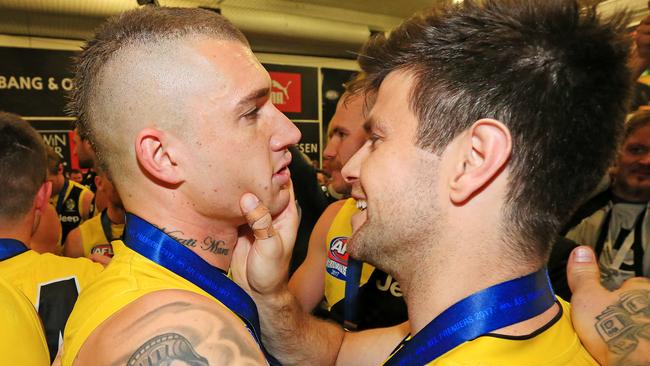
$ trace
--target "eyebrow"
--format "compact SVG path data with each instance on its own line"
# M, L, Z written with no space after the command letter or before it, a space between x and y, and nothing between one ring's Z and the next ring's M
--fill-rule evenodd
M250 93L239 101L236 107L240 107L250 102L266 96L268 95L270 91L270 87L265 87L256 90Z
M371 133L373 129L376 130L384 131L384 127L383 129L384 124L380 121L375 118L372 115L368 117L364 123L363 127L367 134Z

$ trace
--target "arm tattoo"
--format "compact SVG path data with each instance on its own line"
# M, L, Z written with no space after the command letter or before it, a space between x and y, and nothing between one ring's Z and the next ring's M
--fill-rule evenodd
M166 366L174 364L174 361L181 361L190 366L209 366L208 360L198 354L187 339L176 333L167 333L155 337L149 340L138 349L129 359L127 363L128 366Z
M607 307L601 314L596 317L597 321L595 326L597 331L617 360L616 365L625 366L648 365L647 360L638 360L637 357L648 357L641 354L642 349L650 346L650 290L634 290L622 294L618 302Z

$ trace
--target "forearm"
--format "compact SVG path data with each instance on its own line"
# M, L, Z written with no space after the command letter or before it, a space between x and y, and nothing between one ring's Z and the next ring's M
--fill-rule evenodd
M344 337L344 331L339 325L318 319L304 312L296 298L286 288L278 295L255 298L260 316L264 343L268 350L284 365L334 365Z

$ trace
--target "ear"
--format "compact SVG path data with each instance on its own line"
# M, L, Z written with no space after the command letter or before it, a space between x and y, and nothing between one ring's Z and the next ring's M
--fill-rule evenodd
M94 182L96 187L97 187L97 191L103 191L104 189L104 182L102 176L98 175L97 174L94 178Z
M163 131L153 128L145 128L137 134L135 144L135 152L138 162L147 175L151 176L161 183L168 185L177 185L183 182L180 168L177 163L178 154L181 154L175 147L173 139Z
M44 210L45 205L49 204L49 200L51 195L52 189L52 181L45 181L38 190L34 200L34 206L38 215Z
M461 136L460 146L455 165L455 170L450 183L450 196L453 202L457 204L465 202L478 193L500 174L505 167L510 157L512 146L510 131L503 123L492 119L482 119L475 122L469 130Z

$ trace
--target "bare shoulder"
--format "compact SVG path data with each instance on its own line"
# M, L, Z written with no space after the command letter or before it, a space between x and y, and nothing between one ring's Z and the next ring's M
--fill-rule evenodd
M173 364L208 365L265 365L266 361L256 342L236 315L224 307L203 296L183 290L165 290L149 294L135 301L111 317L95 330L83 345L75 361L75 365L168 365Z

